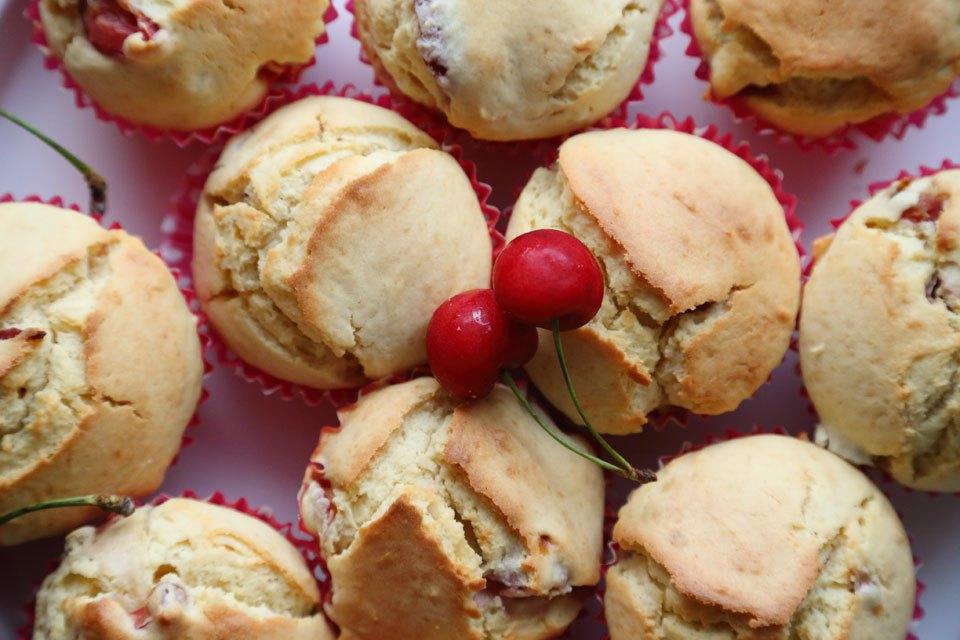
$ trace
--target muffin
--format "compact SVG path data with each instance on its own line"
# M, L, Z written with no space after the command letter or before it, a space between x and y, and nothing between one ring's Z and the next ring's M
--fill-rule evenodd
M915 573L908 539L895 512L883 494L858 471L834 455L807 442L784 436L760 435L727 441L675 459L661 470L657 482L635 490L621 511L612 536L620 548L617 563L608 570L605 610L612 640L749 640L799 638L814 640L904 640L915 604Z
M578 129L602 118L627 98L646 65L654 28L664 0L605 0L586 3L576 0L488 0L484 2L469 0L404 2L400 0L355 0L356 27L362 46L381 80L421 104L444 113L451 124L467 130L475 139L514 140L549 137Z
M744 161L719 146L698 137L673 131L616 129L579 134L564 142L554 167L536 170L517 201L507 232L508 240L535 228L556 228L573 234L589 247L604 270L605 290L601 311L585 327L563 334L563 344L578 395L595 426L603 432L622 434L640 430L652 410L672 405L703 415L732 411L764 382L787 350L798 304L800 280L798 255L782 209L769 185ZM528 373L546 398L575 421L580 421L564 385L550 336L543 334L537 355L527 366Z
M709 62L711 91L719 99L734 99L780 129L796 134L819 137L887 113L907 113L918 110L949 89L960 68L960 5L954 0L917 0L907 3L894 0L845 0L837 3L820 0L690 0L690 14L694 37Z
M75 82L103 109L134 123L166 130L189 131L211 127L228 121L250 110L263 100L272 82L290 66L304 65L313 59L316 38L325 32L323 16L329 4L328 0L285 0L279 3L253 0L40 0L40 17L50 52L57 57Z
M492 247L488 228L472 185L455 159L438 149L434 140L395 113L368 103L337 97L310 97L279 110L251 130L230 141L205 185L196 215L193 268L198 296L210 320L229 347L247 362L279 378L318 389L353 387L424 363L426 327L435 308L453 293L489 285Z
M321 611L321 598L317 583L301 555L280 533L258 519L232 509L190 499L177 498L155 507L142 507L126 519L114 520L102 528L83 527L68 535L62 564L45 580L37 596L34 640L66 640L79 637L109 640L218 640L331 640L335 637Z
M907 486L925 490L960 491L960 391L956 385L960 353L960 170L947 170L925 178L898 180L857 208L833 235L816 243L816 261L804 294L800 329L799 350L804 382L821 420L820 440L832 449L858 463L875 462Z
M432 378L421 378L365 395L354 408L340 412L341 429L324 432L305 476L301 497L301 521L318 536L331 578L332 592L326 612L340 628L342 640L429 640L501 638L532 640L556 637L575 618L581 606L584 587L598 583L603 519L603 481L600 469L559 445L540 429L506 388L498 387L481 401L455 406Z
M137 239L120 230L104 230L92 219L72 211L35 203L0 204L0 513L49 499L96 493L149 494L158 487L181 444L183 434L200 397L203 367L195 321L167 267ZM92 509L60 509L32 514L0 527L0 545L9 545L66 532L96 515Z

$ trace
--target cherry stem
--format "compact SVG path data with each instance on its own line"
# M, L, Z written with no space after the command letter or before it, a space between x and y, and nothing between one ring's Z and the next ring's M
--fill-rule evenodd
M109 495L87 495L75 497L56 499L38 503L17 509L0 515L0 525L4 525L17 518L35 512L44 510L68 507L96 507L106 512L118 514L122 516L129 516L134 512L135 508L133 500L127 496Z
M562 344L559 319L554 319L551 323L554 345L564 381L572 401L585 427L600 445L617 463L626 478L640 482L651 482L651 476L656 477L651 471L638 471L620 454L606 440L595 428L587 417L581 405L571 379Z
M102 216L106 211L106 199L107 185L105 179L71 152L27 122L1 108L0 116L20 127L38 138L56 151L82 174L90 191L90 211L93 216Z
M519 388L508 371L502 370L500 377L503 383L512 391L519 402L534 419L540 427L562 446L606 470L628 477L623 469L578 448L545 422L539 413L537 413L524 394Z

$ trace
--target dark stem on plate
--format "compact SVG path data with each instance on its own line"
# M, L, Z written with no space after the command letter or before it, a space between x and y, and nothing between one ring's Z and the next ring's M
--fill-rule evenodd
M0 109L0 116L6 119L27 131L55 150L81 173L87 183L90 193L90 213L95 216L102 216L106 210L106 199L107 185L105 179L71 152L27 122L3 109Z
M125 517L131 515L135 510L135 505L132 499L126 496L110 495L87 495L82 496L49 500L13 510L4 514L0 515L0 525L4 525L17 518L35 512L44 510L68 507L96 507L106 512L118 514Z

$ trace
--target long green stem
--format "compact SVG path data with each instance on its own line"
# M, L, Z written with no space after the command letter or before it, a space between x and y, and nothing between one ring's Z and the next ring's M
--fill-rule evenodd
M509 372L501 371L501 381L510 388L519 402L545 432L567 449L605 469L625 476L625 471L619 467L597 457L576 447L554 429L549 426L533 408L522 391L518 387Z
M128 497L112 495L88 495L75 497L56 499L27 506L0 515L0 525L4 525L15 519L33 512L57 508L90 506L95 507L107 512L128 516L134 512L135 508L133 500Z
M91 214L99 216L104 214L106 210L106 195L107 187L105 179L71 152L27 122L0 108L0 116L6 119L27 131L45 143L56 151L82 174L90 190L90 206Z
M620 454L611 446L593 426L583 410L571 379L562 344L558 319L554 319L551 325L555 349L564 381L572 401L578 414L591 435L600 445L618 464L626 472L628 477L635 480L639 479L638 471Z

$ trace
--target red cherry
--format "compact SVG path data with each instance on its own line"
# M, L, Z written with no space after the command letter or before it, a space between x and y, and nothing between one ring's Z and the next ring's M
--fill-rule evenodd
M539 336L536 328L530 325L525 325L505 316L505 321L508 325L507 338L507 344L502 357L502 366L506 368L521 367L530 361L537 352L539 341Z
M123 42L132 34L139 32L148 40L157 32L158 26L147 17L133 12L122 6L115 0L89 0L84 6L82 17L87 38L96 49L105 55L114 56L123 54Z
M427 330L427 353L432 372L441 385L450 395L459 400L480 398L488 394L496 383L503 358L508 346L508 321L497 304L492 289L481 290L477 289L458 294L444 302L434 313Z
M520 235L509 243L500 254L494 266L493 285L497 301L506 313L522 323L549 329L553 320L558 319L561 330L570 330L582 326L595 316L602 303L604 288L603 276L595 258L582 242L570 234L555 229L539 229Z

